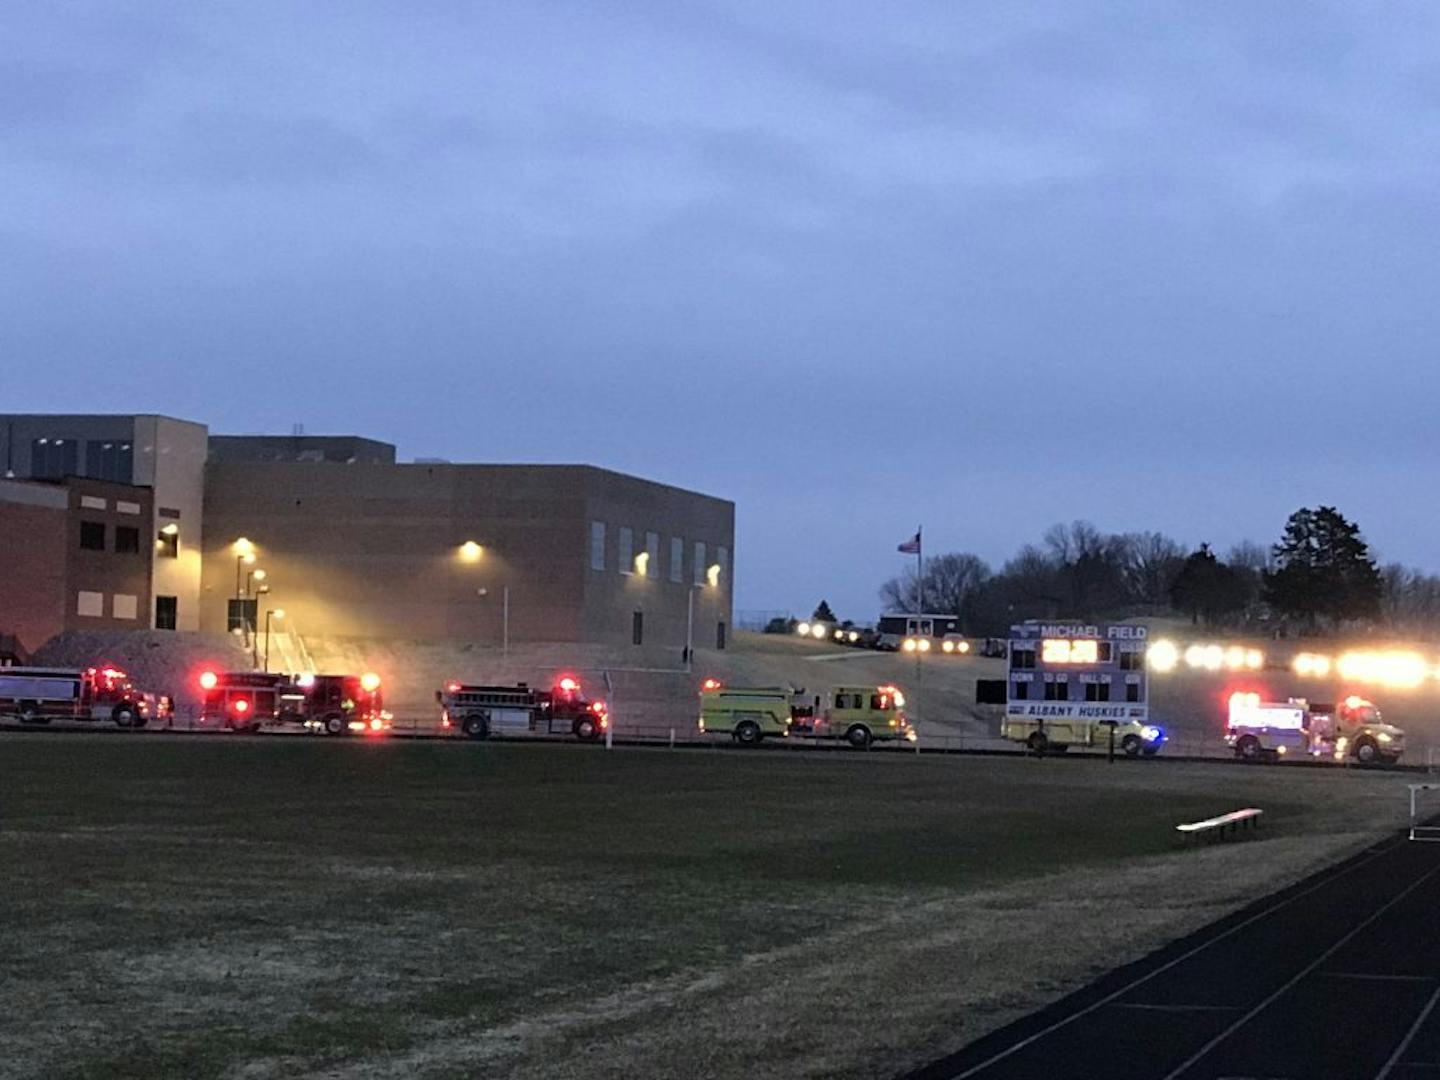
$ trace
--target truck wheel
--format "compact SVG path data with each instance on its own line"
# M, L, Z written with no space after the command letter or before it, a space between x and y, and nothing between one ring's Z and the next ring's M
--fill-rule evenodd
M865 726L857 724L851 727L846 734L846 740L852 748L863 750L870 746L872 739L871 732Z
M755 722L746 720L735 727L734 737L740 744L749 746L758 745L762 739L762 733L759 727Z
M576 737L583 741L592 741L598 737L598 726L591 717L583 717L575 721L573 732Z
M1367 738L1361 740L1356 744L1354 752L1356 760L1360 763L1367 765L1375 763L1379 757L1378 748L1374 741Z
M1245 761L1254 762L1259 760L1262 752L1259 741L1253 736L1243 736L1236 745L1236 755Z
M137 726L137 714L132 706L123 703L116 706L112 712L112 719L119 727L126 728Z
M1123 751L1127 756L1132 757L1138 756L1142 750L1141 741L1138 736L1132 734L1126 736L1122 739L1121 746Z
M324 722L324 729L327 735L334 736L338 736L346 734L348 730L345 718L339 714L332 714L325 717Z
M21 706L20 720L22 724L39 725L49 724L50 718L40 714L37 705L33 703L28 703Z
M467 736L475 740L485 740L488 735L488 720L483 714L470 714L463 719L462 729Z
M1029 750L1038 756L1042 756L1046 753L1048 746L1048 740L1044 733L1040 732L1033 732L1025 742Z

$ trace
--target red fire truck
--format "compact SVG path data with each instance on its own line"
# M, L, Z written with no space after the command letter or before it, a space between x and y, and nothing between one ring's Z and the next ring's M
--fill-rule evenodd
M522 683L511 686L470 685L452 681L435 695L442 708L442 729L452 731L457 729L470 738L479 740L492 736L520 736L567 734L584 741L597 741L609 727L610 720L604 701L591 701L584 696L579 681L571 676L562 676L548 692Z
M391 729L392 716L383 709L380 677L371 671L361 675L303 674L297 676L280 691L280 720L304 724L307 730L338 736L354 733L379 734Z
M153 718L162 718L168 710L168 699L157 700L135 688L125 672L112 666L66 669L27 667L0 667L0 714L18 717L23 723L45 724L56 718L86 721L112 721L120 727L143 727Z
M279 714L281 689L290 682L288 676L276 673L253 672L217 672L206 669L197 679L204 696L199 722L233 730L253 733L259 731L262 725L275 722Z

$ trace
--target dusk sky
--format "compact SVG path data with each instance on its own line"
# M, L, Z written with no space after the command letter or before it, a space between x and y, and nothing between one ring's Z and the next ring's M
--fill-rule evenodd
M808 610L823 595L845 616L874 618L878 583L907 564L895 547L924 522L927 553L970 549L997 564L1052 523L1084 518L1107 530L1161 529L1186 542L1274 541L1291 510L1324 501L1357 518L1381 557L1440 571L1435 404L1440 397L1440 5L1417 3L685 3L10 3L0 8L0 411L159 412L206 422L215 433L357 433L397 443L402 459L593 463L729 498L737 503L736 608Z

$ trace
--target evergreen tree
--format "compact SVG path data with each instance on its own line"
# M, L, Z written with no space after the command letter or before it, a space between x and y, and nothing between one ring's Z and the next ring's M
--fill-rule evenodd
M822 599L814 611L811 618L811 622L823 622L829 624L833 624L837 622L836 617L826 600Z
M1302 508L1289 517L1281 540L1273 547L1276 569L1264 575L1265 599L1273 609L1314 626L1322 618L1338 622L1378 617L1383 589L1382 578L1357 525L1344 518L1334 507L1321 506L1315 509Z

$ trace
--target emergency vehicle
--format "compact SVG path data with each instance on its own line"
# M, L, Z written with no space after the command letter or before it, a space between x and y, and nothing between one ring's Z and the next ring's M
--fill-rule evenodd
M380 677L371 671L362 675L300 674L280 690L279 720L286 722L298 722L308 730L334 736L356 733L377 734L390 730L393 716L383 709Z
M85 721L112 721L119 727L143 727L153 718L163 717L168 706L168 699L156 699L136 689L125 672L114 667L106 666L98 668L70 669L27 667L0 667L0 715L17 716L23 723L48 724L53 718Z
M840 686L823 695L806 696L804 689L724 687L718 680L708 679L701 685L699 731L708 735L727 735L743 745L756 745L767 736L832 739L842 739L857 749L867 748L873 741L916 740L916 733L904 713L905 695L895 686Z
M197 681L203 694L202 706L199 719L202 724L214 724L228 729L253 733L259 731L262 725L274 723L279 717L281 691L290 681L287 675L264 672L217 672L208 670L201 673Z
M543 690L521 683L511 686L472 685L452 681L435 695L442 708L442 729L459 731L472 739L481 740L490 736L571 735L583 741L596 741L609 729L610 719L604 701L586 699L577 679L565 675L549 690Z
M1362 764L1395 763L1404 752L1404 731L1384 721L1379 709L1367 699L1352 695L1336 703L1311 703L1305 698L1292 698L1282 702L1264 702L1258 693L1237 691L1229 697L1225 740L1239 758L1250 761L1305 756L1341 760L1352 758Z
M875 648L887 651L929 651L941 649L944 641L950 640L954 652L954 644L963 640L959 618L953 615L939 614L887 613L881 615L877 623Z
M1067 750L1070 746L1109 748L1113 728L1114 746L1129 756L1155 755L1166 740L1165 729L1149 722L1145 660L1146 627L1127 624L1044 623L1036 621L1011 627L1005 713L1001 726L1001 737L1021 743L1036 753Z

